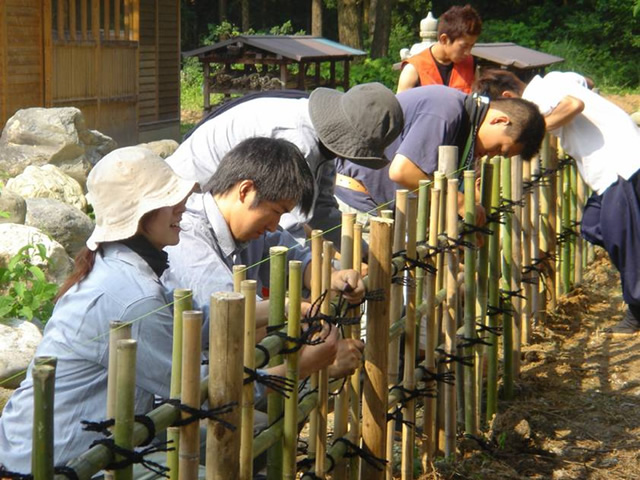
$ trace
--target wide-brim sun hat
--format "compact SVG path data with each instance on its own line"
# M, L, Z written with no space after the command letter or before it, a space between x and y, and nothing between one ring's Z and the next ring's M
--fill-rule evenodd
M368 83L355 86L345 93L327 88L317 88L311 94L309 100L309 111L312 123L319 138L326 147L337 156L369 168L377 169L386 166L390 161L384 156L384 151L402 131L404 120L402 109L393 92L380 83Z
M196 183L179 177L162 158L147 148L139 147L126 147L112 151L100 160L89 173L87 181L87 200L92 205L95 215L96 225L86 244L90 250L95 251L100 243L122 240L132 237L137 232L140 220L145 214L160 208L175 206L184 200L196 187Z

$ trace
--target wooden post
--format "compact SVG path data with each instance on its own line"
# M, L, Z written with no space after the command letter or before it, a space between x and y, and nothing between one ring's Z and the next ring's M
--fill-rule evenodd
M285 399L284 423L283 480L295 480L297 472L296 467L298 420L297 416L298 400L298 389L294 387L293 391L289 393L289 397ZM302 263L298 261L289 261L289 296L288 337L297 338L300 334L301 301L302 279ZM298 352L291 352L286 357L286 376L292 385L298 386ZM291 349L295 346L293 342L287 342L287 348Z
M57 41L60 43L66 43L65 26L65 21L67 18L67 13L65 10L65 1L59 0L57 3Z
M76 20L77 16L76 9L76 0L69 0L69 26L70 40L74 43L77 39L77 25Z
M286 272L286 247L271 247L269 251L270 255L270 275L269 308L269 326L281 326L285 318ZM269 449L267 456L267 476L269 480L282 479L283 443L281 439ZM283 415L284 407L284 399L279 393L268 393L268 405L267 409L269 425L274 422ZM275 355L269 362L270 367L280 365L283 361L282 355ZM226 478L236 478L227 474Z
M476 269L475 232L466 233L464 240L469 245L464 247L464 338L471 339L476 339ZM476 405L476 363L464 366L464 395L465 429L466 434L476 435L478 431ZM464 173L464 221L466 225L475 225L476 221L475 208L475 171L467 169ZM464 356L475 359L476 347L471 344L464 348Z
M80 10L81 12L81 41L88 41L88 11L87 2L90 0L80 0L81 4Z
M388 398L387 377L388 349L379 347L388 345L390 284L391 280L391 245L393 221L380 218L372 218L369 254L369 290L382 290L384 301L368 301L367 342L365 349L365 372L363 390L362 434L363 448L366 452L378 458L383 458L385 454L386 420ZM386 475L366 462L361 463L361 477L370 480L381 480Z
M512 265L510 286L510 290L518 293L521 289L522 265L522 207L516 203L513 208L512 225L513 230L512 237ZM518 376L520 371L521 342L522 328L522 300L519 295L512 297L513 312L513 366L514 376ZM512 198L515 202L521 201L523 197L523 189L522 185L523 175L523 171L522 160L520 156L516 156L511 159L512 172L511 170Z
M243 322L238 320L244 318L244 295L234 292L218 292L211 296L209 341L210 347L208 396L209 406L213 408L233 403L235 405L229 413L218 415L224 420L237 427L240 421L240 410L237 406L241 403L243 380ZM206 472L208 480L225 480L239 477L239 468L240 433L229 430L215 420L207 420L207 433Z
M110 21L111 15L110 10L111 0L104 0L103 20L105 22L103 23L104 39L107 40L111 40L111 28Z
M36 357L32 371L34 398L34 407L32 445L32 472L34 480L49 480L53 478L54 472L54 402L56 359L51 357Z
M122 0L115 0L114 3L114 40L121 40L121 24L120 20L121 14L121 4Z
M416 335L416 290L415 286L416 272L414 267L407 272L408 279L406 293L407 297L405 329L403 387L410 391L415 390L416 386L415 377ZM403 411L402 440L402 452L401 471L403 480L413 480L415 436L415 400L409 400L405 405ZM416 243L417 217L416 218L417 199L414 195L408 199L407 210L407 231L406 250L408 258L417 258Z
M132 450L134 445L133 440L133 436L135 405L136 365L137 341L130 339L124 339L117 342L116 350L118 355L117 366L117 395L114 432L114 441L118 446L128 450ZM117 480L133 480L133 475L132 466L130 466L114 471L114 478ZM115 454L115 462L124 460L121 455Z
M447 261L446 282L447 292L443 318L443 326L445 334L445 352L450 355L456 355L456 322L458 306L458 286L457 282L459 259L457 248L450 240L450 248L447 254ZM444 389L445 410L444 415L444 432L445 436L444 453L447 458L455 459L456 441L456 427L457 407L455 385L445 384ZM458 194L458 179L449 179L447 183L446 209L446 234L449 239L458 239L458 208L457 204ZM454 375L455 369L455 363L447 363L445 369L450 375ZM458 377L457 382L462 381Z
M253 436L254 408L254 394L253 383L249 383L243 386L241 409L241 434L240 469L239 480L251 480L253 477L253 456L252 452ZM255 352L256 318L255 319L256 305L257 283L255 280L242 280L240 287L240 292L244 295L245 299L244 336L244 360L243 365L253 370L255 369Z
M182 314L182 325L183 329L182 342L181 399L181 403L197 409L200 407L200 376L201 354L201 343L203 316L201 311L185 310ZM179 462L179 480L197 479L200 460L200 425L198 421L180 427ZM185 412L182 418L190 416Z

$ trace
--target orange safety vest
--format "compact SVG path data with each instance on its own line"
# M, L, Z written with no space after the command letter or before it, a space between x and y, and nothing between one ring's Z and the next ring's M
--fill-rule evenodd
M419 74L420 85L443 84L436 62L429 48L428 48L418 54L411 57L403 63L411 63ZM470 94L474 78L474 58L470 55L461 62L454 64L451 74L448 86Z

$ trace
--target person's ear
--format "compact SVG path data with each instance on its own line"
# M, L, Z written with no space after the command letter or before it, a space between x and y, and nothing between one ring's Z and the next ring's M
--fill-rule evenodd
M446 33L442 33L438 38L438 42L442 45L446 45L450 43L451 43L451 41L449 37Z
M504 114L500 113L499 114L491 118L490 123L491 125L502 124L505 126L510 125L510 120L508 116Z
M519 94L518 96L514 91L510 90L506 90L501 93L501 95L502 97L507 98L519 98Z
M244 202L248 194L255 189L254 181L250 180L244 180L239 183L238 188L238 199L242 202Z

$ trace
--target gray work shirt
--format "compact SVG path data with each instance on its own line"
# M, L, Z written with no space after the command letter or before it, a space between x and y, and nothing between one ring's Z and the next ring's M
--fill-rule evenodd
M308 98L254 98L235 106L206 122L194 131L167 160L176 173L185 178L198 182L204 191L210 191L209 182L224 155L243 140L254 137L266 137L288 140L299 148L308 164L315 180L314 201L310 216L302 215L298 208L282 216L280 224L282 228L290 232L299 243L303 243L306 237L303 226L306 222L313 228L326 231L325 238L334 242L335 247L339 249L341 238L340 228L335 228L341 224L341 214L334 196L335 180L335 163L333 159L328 160L320 153L319 140L311 122L308 109Z
M192 194L187 203L187 210L182 216L180 241L178 245L164 248L169 255L169 267L162 276L163 283L170 289L188 288L193 290L194 307L205 312L205 323L208 323L209 302L211 294L220 291L233 291L232 265L247 265L246 278L257 281L257 291L259 296L264 286L269 287L269 262L264 260L269 258L269 249L274 246L288 246L287 260L301 260L303 271L311 259L310 249L298 244L287 231L266 232L257 239L244 243L236 243L224 218L211 194ZM208 345L208 336L203 334L203 344Z

